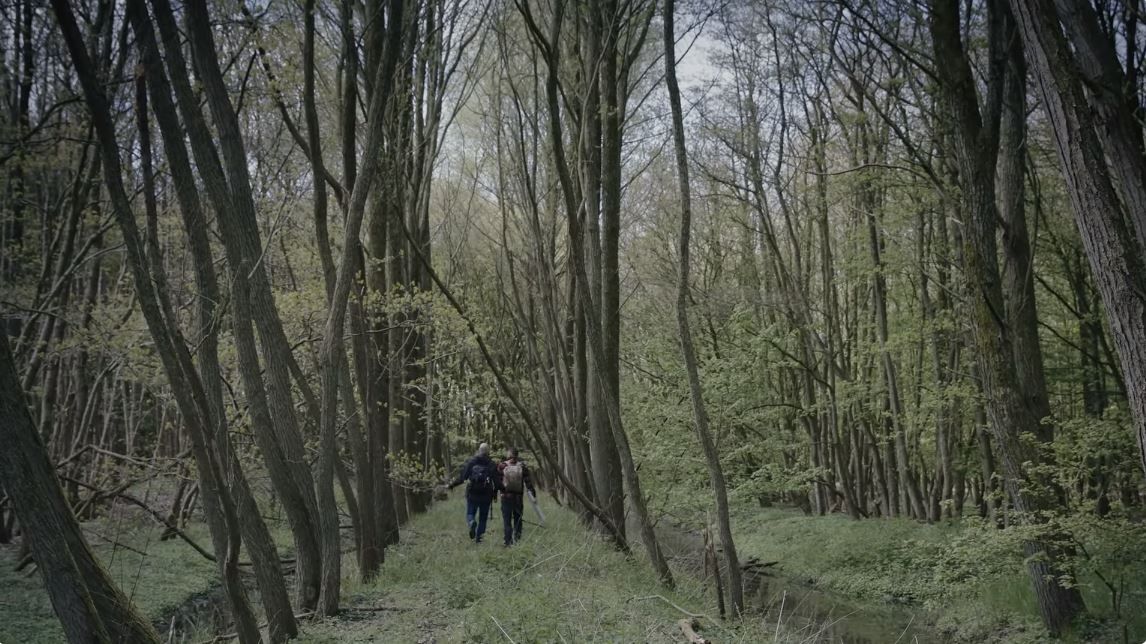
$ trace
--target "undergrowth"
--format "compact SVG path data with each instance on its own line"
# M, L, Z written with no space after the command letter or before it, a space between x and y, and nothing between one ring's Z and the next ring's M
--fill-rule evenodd
M178 539L158 541L162 528L132 512L126 512L83 524L88 543L113 580L136 605L145 617L152 620L162 619L191 596L209 591L216 585L217 571L215 565ZM38 571L33 568L14 571L18 546L0 546L0 643L53 644L64 641L64 636ZM198 543L209 546L210 540L202 525L193 525L187 531Z
M999 531L973 519L926 524L904 519L875 519L854 521L842 515L810 517L793 510L740 508L734 524L741 556L756 556L765 561L778 561L785 575L813 586L871 602L919 606L944 640L992 642L1047 641L1048 637L1041 623L1021 554L1020 534L1009 530ZM1146 639L1146 616L1134 607L1146 605L1146 557L1139 548L1136 561L1119 560L1119 579L1126 584L1126 595L1120 616L1111 611L1109 592L1094 572L1080 566L1078 581L1089 611L1088 621L1066 639L1080 641L1121 641L1124 626L1130 642ZM1106 541L1123 542L1126 535L1094 532L1087 535L1094 550L1106 548Z

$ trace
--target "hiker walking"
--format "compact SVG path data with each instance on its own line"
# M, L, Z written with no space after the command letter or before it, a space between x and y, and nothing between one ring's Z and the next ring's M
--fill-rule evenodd
M458 477L447 486L452 489L464 483L468 483L466 491L466 519L471 540L480 544L486 528L490 507L501 486L497 471L497 467L489 455L490 448L487 443L481 443L476 454L465 462Z
M536 496L530 473L524 461L520 460L517 448L512 447L507 450L506 459L497 465L501 488L501 505L504 533L504 545L509 546L521 539L523 530L524 493L527 489L531 495Z

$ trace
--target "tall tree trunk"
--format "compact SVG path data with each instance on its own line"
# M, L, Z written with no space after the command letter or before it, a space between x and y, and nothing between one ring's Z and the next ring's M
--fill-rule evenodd
M618 45L625 19L617 0L604 0L594 3L599 14L596 28L601 30L603 37L599 49L599 58L591 59L599 85L599 117L600 237L595 249L597 263L590 265L590 279L598 282L594 295L600 320L604 362L595 365L597 375L590 378L604 388L600 401L603 407L609 399L620 401L620 300L619 245L622 180L622 122L624 106L618 90L618 59L621 54ZM616 494L611 500L624 516L624 498L621 493L623 474L618 450L616 446L609 452L601 451L601 459L594 454L594 471L606 467L611 470ZM596 420L605 422L605 432L609 432L607 412L598 415ZM588 243L595 243L592 232Z
M389 403L390 389L390 342L391 330L390 316L375 303L367 315L370 332L366 348L369 367L362 370L369 375L364 396L370 403L367 413L367 450L371 464L373 493L379 509L375 516L376 546L377 560L382 562L384 545L398 543L398 500L390 479L390 446L391 408ZM388 201L390 194L384 183L371 196L366 242L362 249L366 290L379 299L390 291L388 279L390 218ZM384 0L370 0L365 4L367 18L364 34L364 98L368 103L376 90L374 82L385 49L385 23L379 18L385 7ZM343 105L343 150L344 180L350 190L358 174L355 164L355 113L359 95L356 78L348 72ZM351 52L347 58L353 61L357 45L351 35L344 34L344 48Z
M336 436L338 377L338 360L346 360L342 337L351 284L355 272L354 251L361 227L369 195L381 166L380 154L368 154L363 161L362 172L355 184L348 206L344 236L344 255L339 265L323 339L320 363L322 382L322 405L319 492L323 566L322 588L318 606L319 614L334 615L338 609L340 586L340 548L338 515L333 483L334 461L338 458ZM385 128L383 113L391 92L391 80L398 57L404 6L403 0L390 0L387 15L388 32L385 57L376 70L376 88L371 98L367 117L368 127L364 150L378 150L381 146ZM315 181L322 182L321 176L316 174Z
M390 367L390 335L398 331L390 328L390 316L378 306L370 318L371 329L370 344L371 377L368 384L373 405L368 416L370 428L367 438L367 449L374 467L373 472L374 493L378 503L384 508L376 517L376 526L381 545L397 543L399 518L397 507L399 499L390 480L390 445L391 409L389 404L391 372ZM366 281L369 292L380 294L389 292L387 270L390 227L387 218L386 196L378 189L373 196L365 250L367 259Z
M1146 274L1141 243L1126 225L1106 160L1109 152L1122 186L1129 190L1139 190L1135 183L1141 181L1140 165L1129 160L1130 152L1119 153L1114 140L1110 150L1103 150L1095 128L1104 123L1102 113L1096 117L1084 94L1085 66L1079 62L1068 47L1053 0L1011 0L1010 5L1018 24L1051 125L1058 134L1055 143L1080 235L1106 310L1116 350L1121 364L1138 441L1140 466L1146 473L1146 296ZM1127 197L1136 232L1142 233L1142 200ZM1141 146L1139 137L1116 145ZM1114 139L1120 138L1123 133L1115 132Z
M243 253L242 262L250 273L251 317L258 332L267 379L267 398L273 413L279 441L286 455L289 468L312 522L317 512L314 482L307 461L292 396L291 368L297 369L271 292L256 215L244 142L235 111L227 91L219 61L205 0L192 0L186 4L187 25L195 67L218 135L218 140L231 197L230 209L217 212L221 219L234 219L237 242ZM299 387L306 387L306 380L299 378ZM156 0L156 5L167 4L169 0Z
M1025 92L1026 82L1026 67L1020 39L1014 37L1008 44L1005 54L1007 58L1001 108L997 189L1002 228L1003 256L1002 285L1007 308L1006 316L1013 331L1013 346L1017 377L1027 404L1040 421L1037 435L1041 441L1049 443L1053 438L1053 426L1049 424L1050 408L1042 353L1038 333L1038 317L1035 299L1033 251L1027 225L1025 208L1026 110Z
M176 101L206 193L217 213L231 276L232 323L241 377L250 405L252 426L270 476L288 517L296 546L298 605L303 608L312 608L318 600L321 571L313 485L289 397L289 375L286 384L282 383L283 367L266 369L274 380L269 388L263 381L252 323L258 310L264 318L277 316L266 308L265 293L261 306L256 304L258 285L268 289L260 256L257 230L250 231L254 221L249 182L246 186L245 199L236 196L242 187L227 181L210 131L191 86L172 10L168 0L153 0L155 16L166 52L166 65ZM210 32L201 26L197 29L199 44L194 50L202 68L209 65L219 74ZM219 114L229 111L229 100L219 77L215 77L213 96ZM281 361L284 357L267 344L263 354L269 362L273 358ZM242 218L237 211L240 203L245 203L249 217ZM232 111L230 137L239 138ZM264 340L269 342L273 333L264 334L265 326L259 330ZM207 22L207 16L200 15L197 23Z
M1122 203L1135 234L1139 253L1146 252L1146 163L1136 73L1141 62L1135 57L1138 34L1134 28L1128 29L1129 49L1116 41L1117 36L1103 32L1095 6L1088 0L1054 0L1057 16L1074 50L1072 65L1065 73L1077 73L1087 90L1086 95L1095 129L1111 162L1108 167L1116 177L1115 187L1122 198ZM1125 3L1133 5L1124 9L1137 15L1142 10L1133 3ZM1119 49L1127 56L1125 72L1119 59ZM1050 19L1055 19L1054 10L1046 6Z
M109 105L67 0L54 0L52 6L81 84L99 142L104 176L116 220L123 236L130 270L140 306L192 440L195 457L200 470L202 493L209 525L226 594L236 622L240 641L246 644L260 641L259 630L239 577L238 558L241 544L236 508L226 487L209 428L209 406L201 382L195 372L189 352L175 324L176 319L168 296L165 277L157 266L149 265L124 185L116 132Z
M579 283L590 284L585 263L584 233L578 215L578 208L564 151L558 83L559 43L565 3L557 2L548 35L542 33L533 19L527 4L518 5L527 21L532 36L547 61L546 94L549 111L550 139L565 206L570 248L569 258ZM630 502L636 515L650 560L661 582L668 587L673 587L673 577L655 534L655 529L642 490L635 463L621 419L619 401L598 378L597 385L604 394L609 427L615 441ZM586 339L590 357L599 365L608 364L599 308L595 306L588 291L582 289L579 294L586 310Z
M733 615L739 617L743 611L743 589L740 566L731 529L726 483L718 451L711 435L688 317L689 269L691 222L691 195L682 108L676 70L673 0L665 0L663 7L663 31L665 74L671 110L675 153L681 205L679 243L679 263L676 309L678 332L688 380L695 429L707 462L716 504L718 527L728 570L728 583Z
M933 0L931 8L930 25L936 59L948 62L938 67L940 96L954 124L954 148L964 201L964 269L971 289L972 331L989 420L996 439L1005 485L1014 508L1024 522L1044 520L1040 515L1057 505L1050 483L1036 472L1041 456L1022 440L1023 433L1038 434L1040 420L1025 402L1014 359L1012 329L1005 317L1003 298L996 253L995 230L999 214L995 202L995 176L998 151L999 110L1003 92L1006 41L1015 34L1007 24L1006 8L993 3L990 7L989 25L991 52L985 119L980 112L974 80L960 34L958 0ZM1052 634L1062 633L1085 608L1077 586L1066 587L1059 582L1063 572L1057 550L1043 540L1032 538L1024 542L1024 552L1043 622Z
M133 22L145 75L153 80L146 87L153 97L168 162L194 263L195 279L200 294L197 300L197 332L200 336L197 354L200 375L210 402L212 426L229 487L237 506L243 538L251 554L272 641L283 641L297 636L297 624L289 601L277 551L230 442L222 393L222 375L218 357L218 325L216 305L221 299L211 253L206 222L167 83L163 73L153 32L141 0L131 0L128 9L129 19ZM139 102L142 157L146 160L150 155L142 133L146 131L146 101L141 95Z
M579 153L579 182L583 196L584 243L588 282L584 284L594 302L601 303L603 272L601 227L602 211L602 118L600 69L603 63L601 40L604 29L602 14L604 3L584 4L585 24L580 27L584 83L583 115L577 139L581 142ZM587 354L585 365L587 375L584 404L589 435L589 451L593 463L592 474L597 503L611 515L613 523L625 529L625 514L622 475L615 442L609 428L601 384L607 381L608 366L596 362L591 354Z
M386 395L388 414L388 453L390 459L399 459L406 452L403 429L404 407L403 386L405 353L408 347L405 310L399 310L390 313L387 319L389 325L388 338ZM386 293L392 294L401 290L405 284L405 263L402 258L407 245L401 233L403 224L401 217L400 202L392 196L400 180L400 169L390 159L382 184L384 188L385 216L387 231L388 253L386 257ZM395 519L398 525L404 525L409 517L408 495L400 480L394 478L389 481L393 498ZM398 533L394 532L393 537L397 539Z
M360 241L356 246L358 283L350 303L351 326L354 363L363 413L363 439L350 445L355 463L360 519L359 542L359 570L364 582L375 578L385 557L382 524L383 518L390 515L389 493L382 495L377 479L381 476L379 469L384 463L384 453L378 449L380 426L378 417L380 412L376 384L377 363L373 356L374 342L363 296L370 276L365 263L365 250ZM342 67L339 121L342 139L341 150L344 190L352 193L356 181L357 167L356 121L358 93L358 47L354 29L354 0L343 0L340 4L340 25L342 40ZM331 287L333 291L333 261L331 261ZM373 230L368 223L367 238Z

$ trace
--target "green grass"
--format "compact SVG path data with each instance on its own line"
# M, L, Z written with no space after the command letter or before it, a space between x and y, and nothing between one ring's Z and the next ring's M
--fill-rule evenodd
M388 550L381 575L370 585L349 581L358 575L348 559L343 599L347 609L338 619L306 625L302 642L425 641L445 642L566 641L680 641L676 622L683 616L661 599L648 598L656 593L694 613L708 609L687 583L679 593L660 590L649 566L638 558L628 559L578 524L572 513L547 505L547 527L526 524L525 540L511 548L501 547L500 512L495 504L486 543L473 545L466 534L459 494L437 505L402 531L402 544Z
M778 561L785 575L820 588L872 603L912 604L919 607L946 640L1002 642L1044 641L1048 638L1040 623L1037 607L1017 544L1001 532L976 527L973 523L943 522L931 525L903 519L853 521L842 515L808 517L794 510L741 508L733 522L741 557L756 556L765 561ZM1094 628L1120 630L1124 623L1132 641L1142 641L1146 634L1146 618L1135 608L1146 596L1146 550L1138 565L1142 574L1132 575L1122 618L1115 618L1109 611L1109 595L1093 576L1085 575L1079 580L1091 617L1107 623L1083 626L1087 633L1072 635L1073 639L1092 639ZM1099 641L1111 632L1100 630Z
M58 642L63 640L63 633L59 626L39 574L28 576L11 570L15 564L16 548L11 546L0 547L0 623L0 642Z
M113 579L134 602L147 618L154 620L165 616L190 596L207 591L214 586L217 575L215 566L180 540L157 541L162 530L129 512L118 518L113 517L87 523L84 527L90 545ZM0 643L54 644L63 641L63 635L38 571L28 577L26 568L23 572L13 572L17 547L4 546L0 553ZM199 543L209 547L210 541L202 526L192 526L188 533Z
M349 558L346 563L343 604L346 609L338 618L305 625L301 642L318 643L383 641L406 642L679 642L683 639L678 626L682 610L707 616L700 620L702 634L721 642L821 642L827 627L822 613L811 614L811 606L799 606L790 594L784 612L755 613L738 622L713 620L717 613L712 589L679 568L676 572L677 588L670 592L659 585L637 542L637 554L628 558L581 525L573 514L546 502L548 525L544 528L527 524L524 542L508 549L500 546L500 518L496 504L487 543L474 546L466 535L459 494L412 521L402 534L402 544L388 550L380 577L367 585L352 580L358 576Z
M892 641L910 623L909 641L956 641L1008 642L1045 641L1021 558L1011 542L967 523L924 524L903 520L852 521L842 516L810 517L788 510L740 508L733 520L741 557L779 562L783 578L768 580L769 592L750 599L748 604L766 607L738 622L718 622L712 589L688 571L685 556L673 561L678 586L673 592L660 587L634 534L634 556L624 556L546 497L547 527L526 524L525 540L512 548L501 548L499 507L494 505L486 544L472 545L465 533L461 496L458 492L403 528L401 545L388 549L381 575L369 584L360 583L352 555L344 558L343 612L335 619L304 623L301 642L674 642L682 640L677 624L685 612L707 615L700 620L703 634L722 642L785 642L838 641L842 633L872 641ZM216 567L179 540L157 541L159 528L123 509L112 516L85 525L90 543L113 577L149 619L160 619L191 597L216 587ZM39 577L11 572L15 547L0 549L0 642L59 642L63 637ZM1146 632L1146 617L1140 614L1146 569L1133 575L1124 607L1130 641L1141 641ZM1089 609L1100 618L1107 617L1108 595L1092 579L1081 579ZM1074 640L1121 641L1121 633L1092 629ZM280 522L271 525L279 545L289 547L289 534ZM204 526L195 524L188 532L202 545L210 544ZM913 629L921 622L931 623L939 633ZM806 592L805 584L826 592Z

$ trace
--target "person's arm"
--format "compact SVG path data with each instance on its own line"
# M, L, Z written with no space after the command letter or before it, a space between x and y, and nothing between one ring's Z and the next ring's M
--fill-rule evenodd
M504 478L504 471L506 463L504 462L498 463L495 470L496 474L492 477L496 492L505 493Z
M462 484L469 478L470 470L472 466L472 459L465 461L458 477L447 486L450 490Z
M530 470L526 464L522 463L523 477L523 481L524 485L529 492L534 496L536 496L536 492L532 480Z

